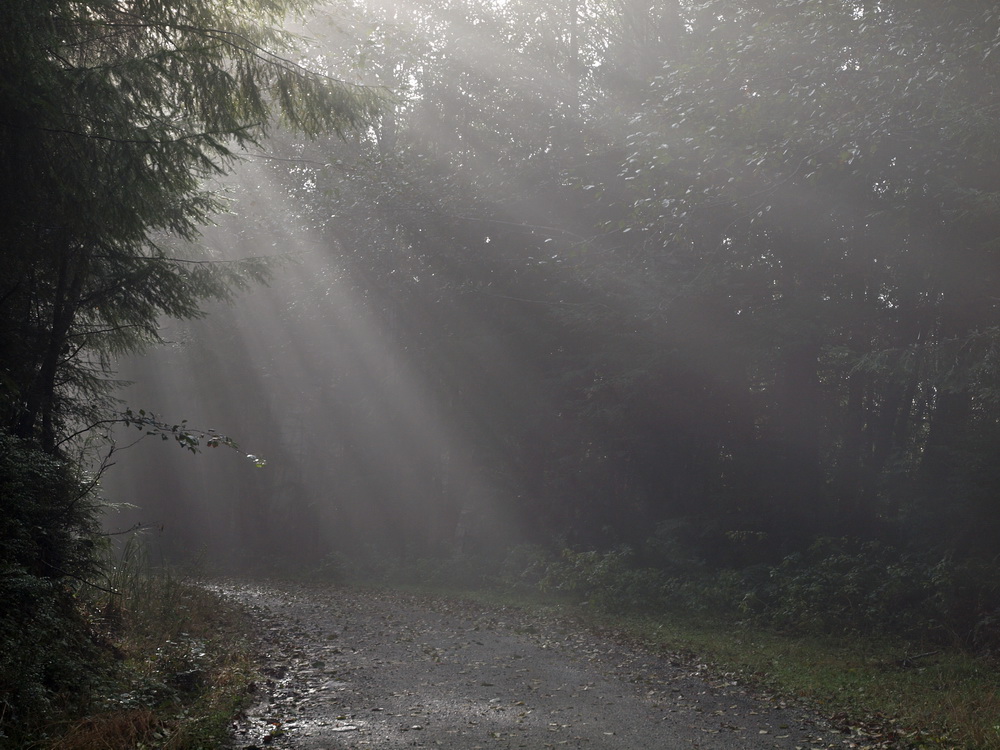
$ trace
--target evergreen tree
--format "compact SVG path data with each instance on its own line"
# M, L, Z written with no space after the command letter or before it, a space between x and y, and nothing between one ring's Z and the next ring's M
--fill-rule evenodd
M311 135L329 131L344 135L375 115L375 93L331 78L317 60L295 59L295 39L278 27L288 13L304 11L308 5L294 0L9 0L0 5L0 323L0 595L4 602L0 631L0 744L29 736L56 694L85 701L96 653L72 595L90 574L95 557L95 482L67 449L73 438L98 423L127 419L154 426L146 415L119 415L112 397L114 358L157 342L160 317L199 317L203 301L228 298L234 291L268 276L263 262L220 263L194 246L200 228L226 205L205 187L207 180L226 173L247 148L261 143L276 124ZM177 434L193 448L196 436Z
M0 296L0 426L53 452L71 429L100 418L110 358L155 342L158 316L197 317L201 300L226 298L233 289L267 275L260 263L215 264L186 248L186 257L171 253L168 237L190 241L223 203L204 187L206 179L225 173L244 148L260 142L277 121L308 134L352 129L373 113L373 93L330 78L315 61L291 59L294 39L276 26L288 12L305 10L306 3L210 0L164 3L151 0L37 3L15 0L0 8L0 178L6 210L0 224L0 261L5 269Z

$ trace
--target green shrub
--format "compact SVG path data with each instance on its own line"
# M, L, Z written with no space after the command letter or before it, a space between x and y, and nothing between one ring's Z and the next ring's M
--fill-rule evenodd
M511 590L537 589L542 581L548 575L550 566L554 560L553 554L545 548L538 545L522 544L511 548L499 566L496 577L497 582L503 587Z
M563 550L560 559L549 564L545 575L539 582L539 587L544 591L561 591L589 601L593 605L604 608L625 608L635 610L649 610L662 607L668 596L669 580L663 572L653 568L635 567L635 552L629 546L620 546L608 551L591 550L579 552L568 549Z
M954 641L971 650L1000 656L1000 567L996 560L981 560L977 559L957 560L947 557L927 566L931 590L925 604L933 614L932 632L940 639Z
M499 568L498 582L510 589L536 587L544 593L557 592L608 610L741 617L753 623L795 633L873 636L893 635L928 644L955 645L980 653L1000 654L1000 567L995 562L919 557L878 542L846 538L823 538L774 565L759 563L739 569L713 569L679 547L659 533L644 549L641 557L626 545L606 550L564 550L557 558L540 547L514 547ZM670 552L658 556L660 565L651 566L649 549Z
M919 558L878 542L841 538L820 538L804 552L792 554L770 570L766 579L747 580L747 592L741 604L744 612L775 626L797 632L874 635L890 633L929 642L959 645L976 651L995 650L1000 646L1000 568L990 561Z
M99 675L94 667L100 651L76 601L77 588L94 573L95 504L71 464L42 452L6 434L0 432L0 603L0 722L0 745L15 743L17 733L28 731L50 710L76 705Z
M805 632L846 632L869 633L887 630L895 632L908 627L909 610L925 596L926 584L919 567L899 555L893 548L874 542L861 542L856 540L824 538L817 541L804 552L791 554L771 570L767 582L749 593L744 603L746 609L757 613L781 628Z

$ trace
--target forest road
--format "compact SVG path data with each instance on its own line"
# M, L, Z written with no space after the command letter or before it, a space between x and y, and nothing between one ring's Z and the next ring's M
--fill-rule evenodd
M421 748L481 750L584 748L590 750L831 748L860 747L860 743L826 726L820 717L754 692L685 659L665 653L655 654L584 629L512 609L384 591L365 591L328 585L226 583L211 586L247 604L263 622L267 680L258 688L259 701L234 728L233 748L315 750Z

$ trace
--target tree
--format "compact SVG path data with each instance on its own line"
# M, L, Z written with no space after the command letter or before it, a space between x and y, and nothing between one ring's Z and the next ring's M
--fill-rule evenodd
M416 453L393 486L380 489L358 454L381 466L390 438L373 428L362 450L356 433L338 444L346 496L387 496L385 517L416 515L403 504L449 503L453 520L467 493L448 480L470 466L489 476L536 539L637 542L659 523L694 515L697 528L750 533L776 556L821 534L919 538L919 528L951 528L951 546L962 536L991 540L992 454L997 440L995 259L997 153L990 135L997 94L996 9L988 2L890 6L853 0L825 2L480 2L433 0L406 6L358 1L327 54L346 65L366 58L373 81L400 94L367 136L354 143L286 144L296 173L271 165L297 216L332 257L303 293L312 303L284 311L288 325L335 325L338 317L322 301L347 285L365 305L365 326L394 357L370 379L360 366L317 354L315 384L336 370L340 392L324 405L343 422L389 424L393 454ZM391 413L388 394L404 380L420 395L421 413L465 439L459 453L395 427L414 410Z
M224 264L194 245L200 227L226 204L205 187L208 180L226 173L247 148L260 144L276 124L311 135L331 131L343 136L375 116L376 92L331 78L317 60L295 59L295 39L277 26L289 12L303 12L309 4L295 0L51 0L9 0L0 7L0 247L0 433L3 457L0 467L0 576L6 605L0 623L0 738L26 736L53 693L80 693L93 671L86 624L78 617L72 591L89 576L94 560L95 482L69 448L87 429L113 420L161 429L149 415L120 412L113 399L115 358L157 342L159 319L200 317L204 301L228 299L235 291L267 278L268 265L256 259Z
M861 532L882 521L900 522L909 513L896 500L917 466L952 482L971 465L961 437L977 419L994 421L988 386L978 375L990 369L988 331L995 331L997 308L988 290L996 277L997 213L990 207L998 193L996 158L984 113L995 107L1000 69L992 52L1000 18L993 3L916 4L905 9L864 2L762 4L726 1L703 4L685 43L685 65L665 70L637 121L627 165L635 191L636 229L656 238L683 273L678 301L693 304L700 290L729 308L729 326L753 346L752 367L763 402L756 424L772 464L762 491L802 534L837 528ZM938 483L935 517L956 522L946 509Z
M0 181L7 210L0 229L0 258L7 270L0 293L0 353L3 369L0 424L21 437L37 440L46 451L55 451L69 423L94 421L108 404L104 399L112 357L156 341L159 315L184 318L200 315L199 301L225 298L235 289L267 276L262 263L219 264L187 247L180 256L169 247L173 238L193 242L200 227L225 205L204 187L205 179L225 173L244 148L261 142L279 115L286 126L312 134L331 130L341 134L370 118L376 100L372 91L333 80L313 62L289 60L294 38L274 26L289 12L305 10L306 3L197 1L175 3L98 1L90 2L7 2L0 14L3 24L0 68L0 123L5 135L0 146Z

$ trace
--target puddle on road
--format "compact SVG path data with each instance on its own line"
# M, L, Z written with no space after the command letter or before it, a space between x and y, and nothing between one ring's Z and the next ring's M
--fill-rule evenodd
M248 716L239 723L235 733L235 743L233 747L242 750L258 750L263 747L295 747L300 740L311 739L319 739L334 734L356 733L364 731L367 723L351 719L333 719L311 718L280 720L270 720L262 716Z

